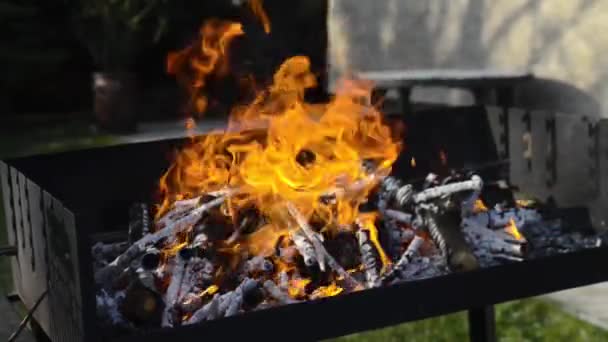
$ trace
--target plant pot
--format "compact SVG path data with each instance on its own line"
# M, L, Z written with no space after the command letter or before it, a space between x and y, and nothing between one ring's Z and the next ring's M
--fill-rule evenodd
M114 73L98 72L93 74L94 113L97 123L101 129L111 132L119 133L134 132L136 127L136 119L137 87L134 75L131 73Z

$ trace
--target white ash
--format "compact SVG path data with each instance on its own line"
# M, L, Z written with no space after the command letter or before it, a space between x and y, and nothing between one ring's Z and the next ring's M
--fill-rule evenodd
M282 271L279 275L279 281L278 285L282 290L287 291L289 287L289 276L286 271Z
M128 325L127 321L122 314L119 309L121 304L124 300L126 296L126 291L119 291L112 294L102 289L96 296L96 305L98 317L109 322L113 325L120 326Z
M150 290L155 291L153 292L158 292L158 290L156 284L156 277L153 271L152 270L148 270L142 267L139 267L136 271L137 276L142 285Z
M248 295L253 290L258 287L258 281L248 278L246 278L235 290L219 295L216 294L210 302L195 312L185 324L192 324L207 320L211 320L217 318L236 314L240 309L243 302L244 296Z
M483 182L481 178L477 176L477 178L473 178L481 185L477 188L472 190L470 195L465 199L461 203L461 216L466 218L474 214L475 205L481 194L483 186Z
M145 252L144 247L136 244L131 246L123 253L104 267L96 271L94 275L97 284L107 288L112 286L117 278L127 269L130 267L133 262Z
M410 263L413 258L418 252L418 251L424 242L424 239L416 235L409 245L407 249L395 265L395 268L399 269L406 265Z
M162 326L164 327L173 326L175 317L175 305L179 297L179 291L181 290L184 273L187 262L184 258L178 256L178 257L173 259L174 264L172 271L171 280L164 296L165 308L162 318Z
M290 215L294 218L298 225L312 244L313 244L319 265L321 271L325 271L325 262L334 271L343 278L346 283L352 288L356 288L361 285L336 261L332 255L328 253L322 243L323 239L321 235L313 231L305 217L300 213L296 206L291 203L287 203L287 209Z
M207 259L198 257L193 257L189 262L189 271L191 274L190 280L193 287L202 290L206 288L211 285L214 279L215 273L215 267L213 263Z
M209 240L208 236L204 233L198 233L194 238L191 244L193 248L199 248L206 247L208 244Z
M413 217L415 215L396 210L388 209L383 212L384 216L388 218L392 219L398 222L403 223L408 225L412 223Z
M392 281L391 284L424 279L440 276L449 273L445 259L438 254L428 257L416 256L408 263L406 267L399 271L399 276Z
M368 288L374 287L378 280L380 275L379 273L380 267L379 262L377 258L376 251L375 247L369 237L369 232L360 228L357 232L357 236L361 255L361 262L364 267L366 282Z
M182 303L185 295L196 289L195 288L193 282L195 276L192 270L192 264L190 259L184 268L183 277L181 281L181 285L176 303Z
M248 274L258 273L262 272L263 273L269 273L273 271L274 267L273 263L269 260L261 256L256 256L246 261L244 267L244 272Z
M201 308L196 311L184 324L187 325L198 323L207 320L211 320L219 317L219 311L220 295L216 294L209 303L208 303Z
M521 231L527 238L531 246L529 256L532 258L548 256L561 253L567 253L590 248L594 248L602 246L602 241L600 237L596 235L583 234L579 232L566 231L562 226L561 222L558 220L549 225L544 222L536 222L525 226Z
M288 293L275 284L272 280L268 280L263 283L263 287L268 296L276 301L281 304L290 304L298 302L297 300L291 298Z
M483 184L483 182L479 176L473 175L470 180L466 181L451 183L430 188L417 193L413 195L413 199L414 203L428 202L428 201L442 197L448 196L459 192L470 191L481 191Z
M127 242L123 242L111 243L107 244L102 242L97 242L99 243L94 244L92 248L92 254L95 259L100 260L106 260L110 261L114 259L119 255L126 251L129 246Z
M178 305L181 311L185 313L191 313L196 311L200 309L203 304L203 298L199 294L192 292L185 294L179 301Z
M318 263L317 257L315 249L313 245L302 231L297 230L290 233L291 238L298 251L303 258L306 266L310 267Z
M392 267L391 270L384 274L381 278L377 280L376 285L380 285L389 281L389 282L400 275L400 274L414 258L417 255L420 248L424 244L424 239L418 236L415 236L408 246L406 250L398 260Z

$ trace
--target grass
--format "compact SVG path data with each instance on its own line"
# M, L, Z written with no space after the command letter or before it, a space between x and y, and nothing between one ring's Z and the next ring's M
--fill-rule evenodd
M562 311L554 304L538 299L528 299L503 304L496 306L497 331L500 341L507 342L532 341L544 342L563 341L608 341L608 332L579 320ZM66 124L33 123L27 130L17 128L11 131L0 132L0 158L4 158L32 154L45 153L110 144L115 140L111 137L92 133L86 123L76 121ZM388 328L347 336L333 340L337 342L396 341L427 342L456 341L466 341L468 337L468 328L465 312L395 326ZM8 258L0 258L0 296L13 290ZM6 245L6 230L4 226L4 208L0 204L0 245Z
M539 299L527 299L496 305L497 333L500 342L517 342L524 341L543 342L566 341L608 341L608 332L579 320L561 310L555 304ZM347 336L333 340L335 342L400 341L419 342L437 342L468 341L468 326L466 313L457 313L450 315L395 326L388 328Z

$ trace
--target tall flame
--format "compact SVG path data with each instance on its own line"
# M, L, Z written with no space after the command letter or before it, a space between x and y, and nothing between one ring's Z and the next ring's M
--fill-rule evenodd
M184 50L174 52L170 52L167 58L167 72L172 75L175 75L182 86L186 88L190 95L190 105L200 116L207 108L208 100L203 91L208 79L213 76L222 76L226 74L229 68L228 61L228 47L231 41L236 37L244 34L241 24L232 22L217 20L210 20L203 25L200 31L198 40Z
M264 31L268 34L269 34L271 30L271 26L270 21L266 12L263 7L263 0L249 0L249 5L251 9L254 14L261 22L264 28Z
M370 192L390 170L400 151L401 144L394 140L390 128L383 123L381 113L370 103L373 84L360 80L343 80L329 103L312 105L304 101L305 91L318 85L307 57L295 56L285 61L277 70L270 85L259 93L251 103L235 107L231 113L227 128L198 137L192 137L189 143L179 151L172 165L160 180L160 188L163 198L157 213L157 219L173 207L173 202L229 189L237 193L224 203L221 212L230 219L237 221L239 213L253 207L263 219L254 232L225 243L221 250L226 252L265 256L272 256L278 243L290 243L290 233L302 223L292 217L287 209L293 207L305 218L314 223L314 229L323 234L331 234L346 228L368 230L385 267L391 262L380 246L377 229L374 224L375 214L359 214L359 206L367 200ZM228 46L231 40L244 33L239 23L215 20L202 26L200 39L182 51L170 53L167 63L168 71L186 85L196 109L202 113L208 103L203 89L209 78L220 76L228 72ZM331 296L343 290L335 284L317 288L316 296ZM295 297L302 295L309 281L304 279L290 286L290 294ZM251 6L265 24L267 19L259 1L251 1ZM294 269L292 265L277 258L274 263L284 272L290 272ZM270 23L264 25L270 30Z

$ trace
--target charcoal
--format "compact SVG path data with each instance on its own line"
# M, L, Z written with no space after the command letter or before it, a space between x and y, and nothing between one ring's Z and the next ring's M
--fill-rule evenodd
M318 263L317 255L314 247L312 243L308 239L302 231L295 231L291 233L291 237L296 247L303 259L307 267L311 267Z
M466 271L475 269L479 266L475 257L466 241L461 228L461 213L455 209L451 208L425 212L425 224L431 236L441 251L447 263L452 271Z
M153 248L149 248L143 256L141 260L141 267L147 270L151 270L155 269L159 266L160 262L160 258L161 258L159 249Z
M145 211L140 203L134 206L128 241L110 244L97 243L92 248L100 323L125 329L179 326L236 315L241 313L375 287L439 276L450 273L523 261L527 259L598 247L603 241L599 237L570 230L558 214L550 221L534 208L515 205L513 201L496 200L513 193L508 187L484 182L472 172L451 172L447 178L429 174L420 191L394 177L382 173L376 161L370 160L362 178L349 183L347 177L319 195L324 209L356 198L355 222L328 222L325 214L316 211L304 216L295 203L285 202L280 223L286 230L271 244L271 254L256 255L246 248L248 235L264 224L273 224L270 220L276 213L265 215L252 204L230 209L218 207L236 191L221 191L174 202L167 214L157 220L157 231L153 233L139 228ZM306 167L317 160L303 150L295 161ZM358 198L371 185L378 185L365 199ZM375 217L374 230L363 221ZM480 198L487 200L485 209L476 203Z
M263 287L269 297L281 304L290 304L295 303L298 301L293 299L289 296L287 292L285 292L272 281L268 280L263 283Z
M257 288L259 284L258 282L252 279L246 278L236 289L221 295L217 295L207 304L193 314L185 324L194 324L205 320L209 320L220 317L230 316L238 313L245 297Z
M274 269L273 263L269 260L261 256L257 256L252 258L245 262L244 271L245 273L250 274L266 273L267 274L271 273Z
M396 264L394 264L393 268L379 279L379 282L384 283L390 282L398 276L408 264L410 264L425 240L420 237L416 235L409 245L407 249L399 259Z
M124 298L121 304L121 313L131 322L137 326L144 327L156 327L160 326L163 312L165 304L159 294L149 289L141 283L136 281L127 288Z

